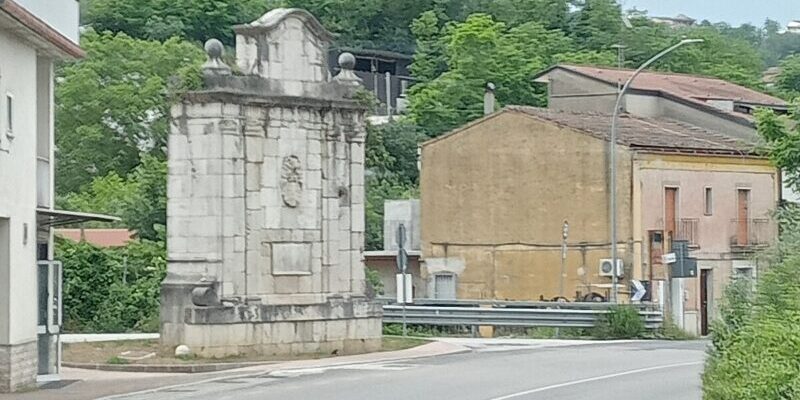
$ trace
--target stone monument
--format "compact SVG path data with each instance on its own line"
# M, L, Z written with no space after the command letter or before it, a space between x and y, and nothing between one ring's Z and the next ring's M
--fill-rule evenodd
M208 60L203 67L204 89L188 93L172 110L172 128L169 136L168 219L168 271L161 290L161 344L167 350L186 344L195 355L217 357L246 353L273 354L324 352L357 352L378 350L381 342L381 307L366 298L363 260L364 224L364 173L365 107L353 97L360 83L352 70L356 61L350 53L339 57L341 72L331 79L326 58L332 35L309 12L298 9L274 9L250 24L236 26L236 72L223 62L223 44L213 39L206 43Z

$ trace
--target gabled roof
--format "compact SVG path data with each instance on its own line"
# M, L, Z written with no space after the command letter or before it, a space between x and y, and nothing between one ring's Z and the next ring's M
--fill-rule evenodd
M631 83L631 90L656 93L664 97L680 101L705 111L724 116L746 124L752 124L752 116L743 113L722 110L706 102L710 100L727 100L750 107L759 106L779 108L787 108L787 103L781 99L720 79L695 75L644 71ZM561 69L578 75L614 86L625 81L633 74L634 70L560 64L551 67L535 76L535 80L542 82L542 78L555 69Z
M86 54L78 45L45 22L22 6L13 0L0 0L0 28L9 27L8 30L15 32L31 42L39 48L45 50L53 56L64 58L83 58Z
M743 102L751 104L786 106L786 102L780 99L739 85L716 78L685 74L643 71L631 84L632 89L650 90L667 93L687 99L699 100L710 99L725 99ZM537 77L544 75L557 67L597 80L616 86L618 82L624 82L633 74L634 70L628 69L619 69L563 64L559 64L537 75Z
M755 155L754 149L756 144L731 138L723 134L685 123L669 119L636 117L623 113L618 120L617 143L629 147L652 151L690 154L694 153L750 156ZM423 143L424 146L454 135L504 113L517 113L581 132L608 142L610 133L611 115L591 112L575 112L525 106L509 106L498 112L468 124L447 134Z

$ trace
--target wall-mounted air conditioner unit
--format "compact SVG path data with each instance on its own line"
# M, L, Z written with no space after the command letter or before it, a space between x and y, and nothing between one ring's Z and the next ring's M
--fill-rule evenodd
M616 272L612 266L612 259L601 259L599 265L599 275L601 276L612 277L615 273L617 277L623 277L624 265L622 259L617 259Z

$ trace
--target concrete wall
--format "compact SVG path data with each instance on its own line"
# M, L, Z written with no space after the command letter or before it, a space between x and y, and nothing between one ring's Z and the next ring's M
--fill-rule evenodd
M384 239L383 250L398 250L397 233L398 227L403 224L406 232L405 241L405 250L420 250L420 203L418 199L410 200L388 200L384 202L384 222L383 227Z
M37 57L35 51L4 31L0 31L0 67L0 133L0 182L6 182L7 190L0 190L0 219L6 219L9 232L0 248L7 254L0 254L0 277L5 277L0 284L0 306L0 347L5 346L14 357L0 358L0 391L18 388L32 383L35 376L36 366L34 357L33 363L17 361L30 355L27 351L19 353L14 346L28 346L36 341L36 292L36 180L33 175L36 170L37 138ZM13 137L8 135L8 122L6 118L7 97L10 93L13 97ZM4 377L13 379L3 382Z
M599 112L609 114L613 112L614 105L616 98L616 87L580 76L560 69L555 69L548 74L549 81L548 86L548 107L556 110L586 111Z
M503 112L453 135L425 144L422 151L421 198L423 278L438 273L456 273L458 298L526 300L555 297L560 294L560 248L562 225L566 219L570 227L564 296L572 299L578 290L587 293L587 285L608 285L611 278L597 277L599 260L609 257L606 142L517 113ZM631 155L627 149L618 146L619 241L623 259L630 236L630 189ZM590 286L593 292L604 294L608 287Z
M396 280L397 268L396 257L389 255L374 255L378 252L365 252L365 261L366 267L378 272L381 281L384 287L384 293L380 297L387 297L396 298L397 290ZM421 277L419 256L409 256L407 272L413 276L413 298L430 298L430 293L428 292L427 281Z

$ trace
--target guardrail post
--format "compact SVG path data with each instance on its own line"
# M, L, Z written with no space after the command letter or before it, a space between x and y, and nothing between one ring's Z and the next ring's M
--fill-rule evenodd
M479 331L480 337L485 338L493 338L494 336L494 326L479 326ZM493 305L489 304L483 304L479 306L482 308L493 308Z

